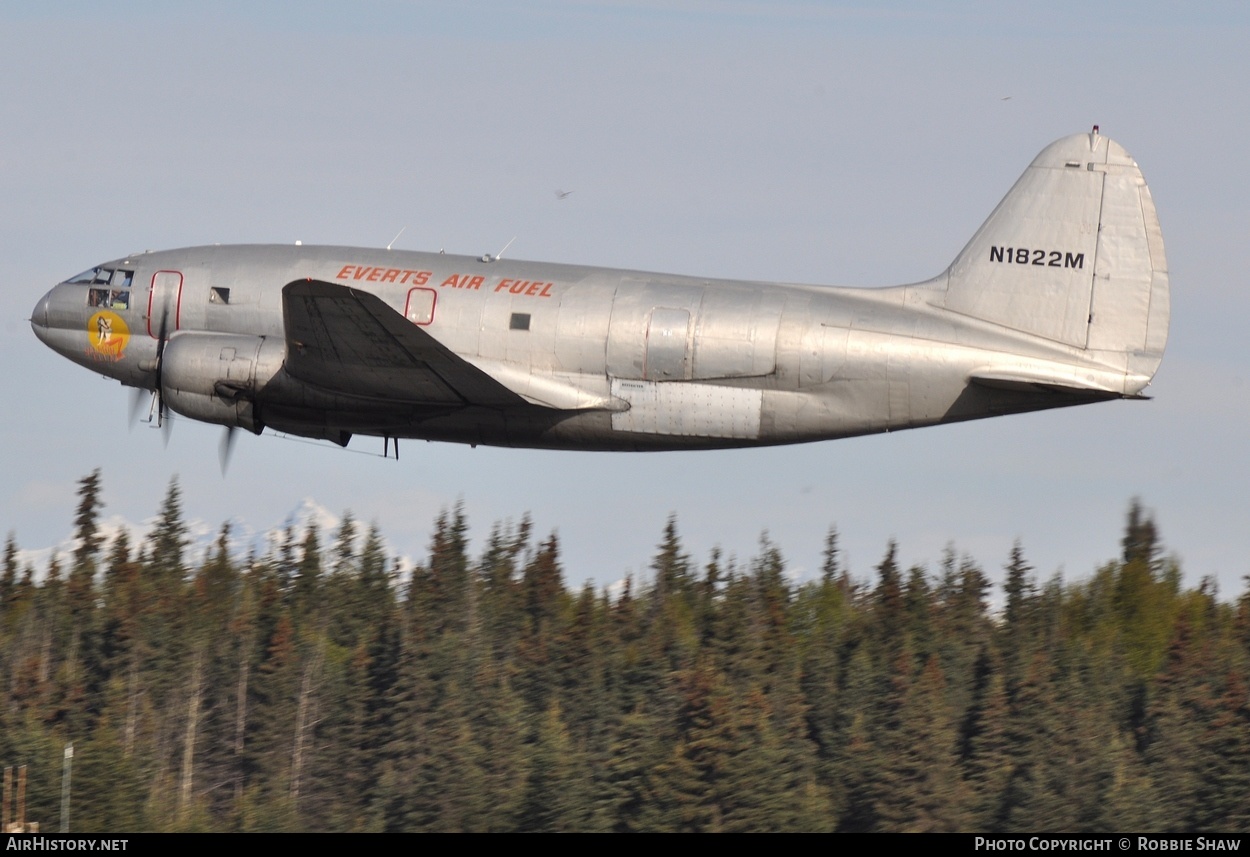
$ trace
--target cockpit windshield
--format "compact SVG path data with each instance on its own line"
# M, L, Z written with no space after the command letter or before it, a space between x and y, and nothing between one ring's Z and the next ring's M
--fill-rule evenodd
M92 307L119 309L128 309L130 304L130 293L134 272L126 269L111 269L100 266L90 269L66 281L67 283L95 286L87 290L87 304Z
M72 284L91 284L110 285L116 288L130 288L133 280L133 271L122 269L112 269L101 267L96 267L81 273L65 282Z

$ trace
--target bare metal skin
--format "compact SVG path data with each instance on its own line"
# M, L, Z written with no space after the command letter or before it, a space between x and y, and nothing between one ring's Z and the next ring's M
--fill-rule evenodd
M31 321L35 334L52 349L83 366L154 394L158 420L167 408L191 418L260 433L264 428L346 444L354 434L539 448L637 450L741 447L822 440L1119 398L1141 398L1164 354L1169 314L1168 272L1157 216L1141 172L1124 149L1096 131L1056 141L1040 154L949 268L931 281L877 290L733 281L555 264L347 247L209 246L140 254L108 262L54 287L36 304Z

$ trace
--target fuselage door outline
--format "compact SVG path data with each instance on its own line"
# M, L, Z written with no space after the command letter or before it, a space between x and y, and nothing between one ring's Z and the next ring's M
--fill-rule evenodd
M147 334L154 339L160 339L162 324L161 320L163 316L168 317L166 336L179 328L179 321L183 283L183 276L180 271L168 270L161 270L153 273L149 294L147 317Z

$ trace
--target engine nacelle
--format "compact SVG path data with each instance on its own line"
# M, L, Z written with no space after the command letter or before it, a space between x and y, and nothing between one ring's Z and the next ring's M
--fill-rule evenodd
M163 401L174 412L197 420L234 427L242 427L258 434L265 428L255 411L254 397L282 367L285 357L285 345L283 340L266 337L219 333L182 332L175 335L166 343L161 360L161 381Z

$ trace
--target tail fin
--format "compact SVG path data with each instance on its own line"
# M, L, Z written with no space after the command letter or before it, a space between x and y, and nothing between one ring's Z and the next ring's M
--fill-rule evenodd
M949 268L945 304L947 309L1066 344L1121 362L1127 375L1139 377L1143 387L1158 366L1166 343L1169 314L1168 272L1160 228L1151 196L1138 166L1120 145L1098 133L1097 125L1091 133L1059 139L1041 152Z

